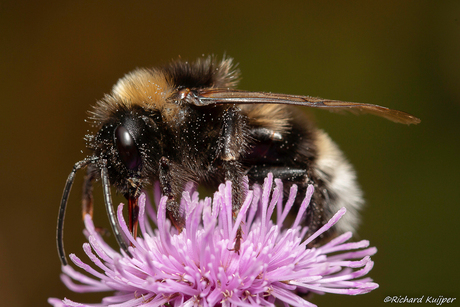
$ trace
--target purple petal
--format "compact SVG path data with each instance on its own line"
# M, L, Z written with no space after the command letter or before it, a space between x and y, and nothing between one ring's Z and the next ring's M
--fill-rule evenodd
M118 252L111 248L96 231L90 216L85 217L86 234L90 244L85 243L83 248L93 265L88 265L74 255L70 255L72 262L87 272L88 276L74 270L69 266L63 267L62 281L72 290L78 292L114 291L111 295L103 299L102 303L90 306L162 306L166 304L173 306L272 306L276 304L287 306L316 306L297 295L303 291L354 295L366 293L378 287L370 278L363 278L372 269L373 263L370 256L376 253L376 248L369 247L369 241L348 242L352 233L346 233L317 248L307 249L308 244L333 226L345 213L345 208L338 211L329 222L308 238L303 240L308 228L302 226L302 217L313 194L313 187L309 186L291 229L282 229L283 223L293 205L298 186L292 185L287 202L283 205L283 186L281 181L276 179L273 191L273 177L271 173L265 180L263 187L255 186L248 191L247 180L243 182L246 197L235 219L232 210L232 188L229 182L220 186L212 199L199 200L195 184L186 185L180 204L181 210L186 217L186 226L179 235L166 216L166 197L159 198L159 185L155 185L155 198L158 208L156 213L145 195L139 197L139 224L142 236L134 239L130 233L122 214L123 204L118 207L117 214L121 230L133 246L129 247L133 258L127 257L122 251ZM49 303L56 306L77 306L82 305L67 299L61 301L50 297ZM232 250L238 229L242 230L243 239L238 253ZM276 206L276 224L272 221ZM149 220L148 215L156 226L155 231Z

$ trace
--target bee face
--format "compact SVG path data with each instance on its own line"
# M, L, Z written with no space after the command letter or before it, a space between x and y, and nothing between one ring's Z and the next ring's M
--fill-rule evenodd
M161 118L157 110L146 110L140 107L135 107L129 110L125 108L119 108L115 113L109 116L105 122L100 123L101 129L94 135L87 136L87 147L93 152L92 156L97 157L100 161L104 160L107 166L110 183L117 188L118 192L124 194L128 193L128 190L134 188L139 189L149 183L151 178L158 174L152 166L153 162L158 160L162 153L162 133L160 128ZM98 167L94 167L94 171L98 174ZM132 184L136 181L136 185Z
M61 203L57 234L58 248L62 263L66 264L63 242L63 221L68 196L76 173L79 169L87 167L82 200L84 214L92 214L92 182L101 179L104 192L104 200L111 225L120 246L129 255L127 245L119 231L110 195L110 185L128 199L129 227L135 237L137 221L137 200L141 190L159 180L163 195L167 197L167 216L180 232L185 223L178 206L184 185L190 182L215 187L224 181L232 181L234 213L238 211L244 198L246 176L251 184L259 184L270 173L286 182L285 187L287 194L292 184L298 185L298 194L304 194L309 184L316 186L311 204L305 214L304 223L311 233L322 227L337 209L344 206L352 213L350 218L337 227L337 231L353 230L358 222L357 211L362 203L361 192L356 182L354 172L337 147L324 132L315 128L311 123L290 105L296 105L334 110L345 110L366 112L405 124L418 123L419 119L407 113L373 105L323 99L314 97L234 90L239 73L233 67L230 58L217 63L212 57L191 63L178 61L158 69L138 69L119 80L110 94L101 99L91 112L90 119L97 132L87 137L87 146L92 152L88 158L76 163L66 183ZM239 246L243 235L238 231L235 246ZM334 235L329 232L319 239L330 239ZM301 203L295 203L293 208L299 207Z

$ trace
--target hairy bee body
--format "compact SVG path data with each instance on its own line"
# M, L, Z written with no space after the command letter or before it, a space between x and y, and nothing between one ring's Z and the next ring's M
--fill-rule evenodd
M269 172L286 182L286 194L294 183L298 185L300 195L295 205L299 206L309 184L315 185L315 194L304 218L312 233L323 225L340 207L345 206L350 212L348 221L338 224L337 228L341 231L354 229L358 221L356 213L362 202L361 193L356 182L354 172L337 147L324 132L315 128L304 114L295 107L276 104L246 104L236 106L232 104L199 106L179 102L175 99L170 99L178 89L217 88L234 86L237 73L233 71L229 60L217 64L208 59L191 65L179 62L164 70L137 70L127 75L114 86L113 93L97 104L92 117L100 131L89 145L96 156L104 156L108 159L110 181L122 194L128 194L133 186L126 180L134 176L145 186L160 178L158 163L163 156L169 161L168 170L169 192L177 201L185 183L192 182L214 188L226 180L234 180L236 185L234 193L235 205L241 203L243 194L238 185L243 176L248 176L250 184L261 183ZM113 131L120 123L128 128L141 154L143 166L135 174L127 170L120 158L112 137ZM98 177L98 167L90 167Z
M354 230L359 221L357 213L363 202L354 171L339 149L323 131L316 128L308 118L293 105L333 109L341 109L371 113L402 123L418 123L418 119L406 113L374 105L344 102L310 97L234 90L238 77L238 71L233 68L231 59L225 59L219 62L210 57L191 63L178 61L160 68L135 70L118 81L111 93L98 102L91 113L90 121L98 132L87 136L87 144L92 153L88 158L76 164L67 182L62 201L58 223L58 248L62 262L66 263L62 240L62 232L65 208L75 172L80 168L87 167L87 174L83 191L83 214L92 213L92 181L101 179L104 187L104 198L114 232L121 247L129 254L122 237L117 231L117 223L111 208L110 184L129 200L130 228L135 233L137 218L137 199L141 190L159 180L164 195L168 196L167 209L168 217L180 232L184 224L178 203L185 184L189 182L214 187L227 180L232 181L234 214L238 212L244 197L243 179L247 176L250 184L262 183L268 172L283 180L286 194L292 184L298 185L298 196L294 206L299 206L309 184L314 184L315 191L303 221L311 233L322 227L339 208L346 207L349 213L334 227L334 233ZM235 246L239 246L242 233L238 233ZM328 232L320 240L334 236L333 232Z

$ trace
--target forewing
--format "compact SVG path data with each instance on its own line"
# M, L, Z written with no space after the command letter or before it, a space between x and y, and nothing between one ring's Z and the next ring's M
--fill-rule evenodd
M184 98L187 102L198 106L202 106L218 104L278 104L295 105L318 108L325 108L332 111L337 110L343 110L355 113L359 112L371 114L385 118L394 122L406 124L418 124L420 119L408 113L372 104L358 103L324 99L316 97L259 92L252 92L239 90L225 89L204 89L196 92L190 91Z

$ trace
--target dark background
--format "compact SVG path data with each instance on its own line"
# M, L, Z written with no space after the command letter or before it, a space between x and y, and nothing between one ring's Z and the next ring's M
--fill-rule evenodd
M59 279L60 265L55 246L55 229L58 207L65 180L75 162L85 158L83 137L89 127L85 123L86 112L121 76L137 67L151 67L181 57L190 61L204 54L227 55L235 58L242 72L241 89L312 95L328 98L377 104L410 112L423 120L419 126L400 125L372 116L339 115L316 109L312 112L319 126L325 129L341 147L356 168L367 202L358 238L368 240L379 249L370 275L381 287L367 295L352 297L329 294L314 297L313 302L321 306L381 306L386 296L400 295L409 297L432 296L458 297L453 305L459 305L459 240L460 58L460 1L342 1L316 2L298 1L280 4L239 1L224 2L176 1L171 4L149 1L124 2L108 1L64 2L1 1L0 11L1 175L2 210L0 216L0 300L2 306L46 306L47 297L68 297L77 301L98 302L100 296L75 294L65 288ZM66 220L66 250L86 258L81 248L83 241L79 193L82 177L79 173L71 197ZM96 203L96 218L103 226L106 220L101 198Z

